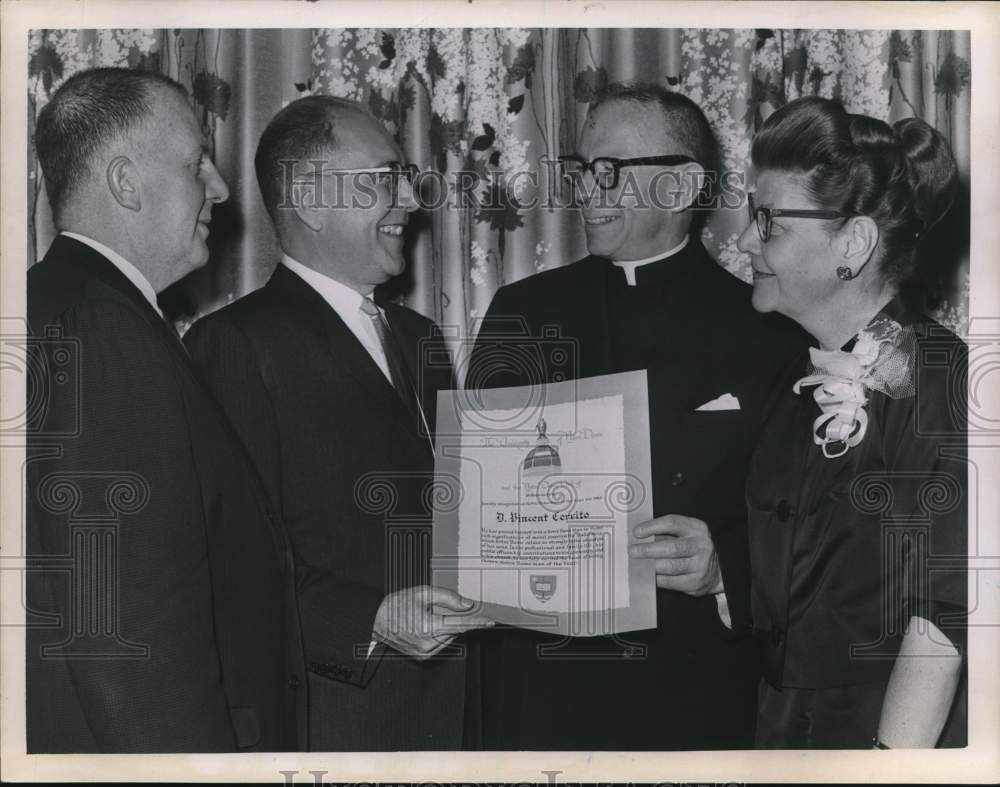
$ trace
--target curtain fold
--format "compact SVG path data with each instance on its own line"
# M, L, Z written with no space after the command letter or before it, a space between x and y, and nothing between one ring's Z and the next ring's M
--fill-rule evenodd
M435 170L448 178L455 202L415 214L407 243L409 271L388 286L389 293L446 327L455 348L472 335L498 286L585 256L586 247L577 211L552 204L560 194L547 161L573 149L590 100L608 82L631 80L656 82L687 94L704 109L720 141L725 169L745 172L753 132L774 109L801 95L816 94L840 99L848 109L892 121L915 115L936 126L951 142L967 189L970 158L970 35L968 31L912 31L712 29L386 29L54 30L32 32L28 51L30 122L62 81L80 68L105 65L157 69L183 82L208 132L219 169L230 185L230 201L214 209L210 264L174 287L160 298L182 329L194 319L264 284L280 254L256 186L252 160L260 133L274 112L298 96L325 92L361 101L395 134L407 156L424 170ZM749 277L749 260L734 245L745 223L743 208L714 211L703 232L704 242L719 263L738 276ZM968 258L959 223L951 253L956 259L945 302L936 316L963 335L968 325ZM29 244L34 259L42 257L54 233L33 149L29 151Z

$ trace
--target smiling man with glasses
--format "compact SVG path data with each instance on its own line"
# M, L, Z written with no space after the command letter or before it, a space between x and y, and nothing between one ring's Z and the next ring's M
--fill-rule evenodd
M557 158L564 174L574 188L582 187L585 173L591 173L597 186L603 190L612 190L617 187L621 170L625 167L652 166L678 166L697 162L687 155L662 155L628 158L600 157L589 162L574 153Z
M715 179L717 153L707 122L703 128L692 128L681 134L664 135L662 127L643 105L633 101L591 110L583 131L577 153L560 156L558 162L583 218L590 253L608 257L624 271L627 281L634 285L636 269L640 266L681 250L686 243L694 209L710 201ZM678 107L673 116L697 127L699 117Z
M489 749L679 750L751 748L759 674L750 635L747 521L743 488L754 431L770 382L796 352L801 340L788 321L764 319L751 308L749 287L722 269L701 246L698 230L718 179L717 149L706 117L692 101L662 87L613 85L591 106L575 153L559 159L580 214L590 256L499 289L481 326L466 380L476 387L501 387L645 369L648 381L653 509L658 518L641 526L641 535L656 535L633 557L656 561L658 628L615 638L560 638L513 628L483 633L485 748ZM563 365L547 349L553 335L577 349ZM527 358L524 368L511 368L515 358Z
M299 566L298 596L308 671L309 747L315 751L458 749L464 742L466 660L451 642L459 631L490 622L469 614L472 605L453 592L430 585L429 559L421 544L430 537L430 502L422 492L433 477L433 446L436 391L453 386L450 365L439 363L421 368L421 358L448 358L435 324L410 309L375 299L374 288L403 272L405 236L410 215L417 209L411 183L417 169L406 164L401 149L376 118L355 102L319 94L294 101L275 115L261 137L254 160L258 182L282 251L281 260L265 287L198 322L185 338L192 355L246 443L288 525ZM392 501L387 511L377 505L380 494Z

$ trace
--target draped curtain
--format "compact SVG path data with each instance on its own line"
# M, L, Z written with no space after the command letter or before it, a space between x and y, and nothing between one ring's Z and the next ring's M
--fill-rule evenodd
M212 262L163 294L160 300L182 329L194 319L264 284L280 254L253 175L253 156L259 135L273 114L292 99L313 93L335 94L364 102L395 136L411 162L447 176L456 196L416 214L408 232L408 273L389 285L389 294L444 325L456 348L471 336L498 286L585 256L586 248L578 213L565 205L548 161L572 151L591 98L607 83L626 80L656 82L688 95L703 108L720 141L725 171L744 174L753 133L773 110L801 95L814 94L837 98L849 109L891 121L914 115L936 126L951 142L967 190L970 159L970 36L969 31L704 29L384 29L208 30L45 30L31 33L29 71L30 123L61 82L80 68L105 65L161 70L189 88L192 104L207 130L217 166L230 185L230 201L215 208L211 236ZM721 265L742 278L749 278L749 258L736 249L736 238L746 223L744 207L715 210L702 232L705 245ZM959 258L937 317L964 336L968 321L968 264L960 227L951 251ZM29 150L29 242L35 258L42 257L54 233L34 150Z

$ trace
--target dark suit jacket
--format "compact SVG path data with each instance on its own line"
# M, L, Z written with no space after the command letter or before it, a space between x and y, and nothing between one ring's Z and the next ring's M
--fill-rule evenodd
M310 683L310 748L314 750L377 750L458 748L462 741L465 663L458 658L419 662L382 647L366 658L376 611L387 592L429 581L430 525L428 486L433 477L433 457L428 441L394 389L350 330L316 291L281 264L265 287L196 323L186 338L189 349L245 440L290 529L300 569L299 594ZM446 349L438 342L434 363L418 363L435 325L409 309L386 303L387 319L422 390L423 409L433 420L436 390L451 387L452 373Z
M34 401L26 472L29 557L27 663L27 743L29 752L179 752L295 749L306 734L304 667L295 601L292 553L282 525L271 513L259 478L230 424L196 375L179 339L137 290L108 260L85 245L60 235L42 262L28 272L28 314L33 336L27 401Z
M638 287L626 288L623 272L603 258L590 257L499 289L479 332L466 379L467 387L497 387L596 375L647 368L649 392L653 515L676 513L706 520L717 550L734 627L730 631L721 623L714 599L658 590L658 628L614 638L575 639L543 654L538 646L555 644L553 638L527 631L505 630L484 633L484 711L487 748L574 749L664 749L735 748L751 746L758 670L750 639L749 574L744 486L749 456L767 388L803 339L790 322L762 318L749 305L749 287L720 268L694 239L678 255L637 269ZM728 392L740 399L740 411L696 412L697 407ZM533 358L518 370L510 361L517 358Z

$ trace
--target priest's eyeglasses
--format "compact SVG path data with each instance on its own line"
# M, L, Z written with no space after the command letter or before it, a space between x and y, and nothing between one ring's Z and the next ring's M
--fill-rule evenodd
M598 186L605 191L613 189L618 185L620 170L625 167L651 165L676 166L695 162L695 160L685 155L662 155L631 158L599 157L589 161L575 154L558 156L558 161L564 177L575 186L581 185L584 173L591 172Z
M771 236L773 218L783 216L798 218L825 219L848 218L850 214L829 210L769 208L756 206L753 193L747 192L747 206L750 219L755 225L762 243L767 243Z

